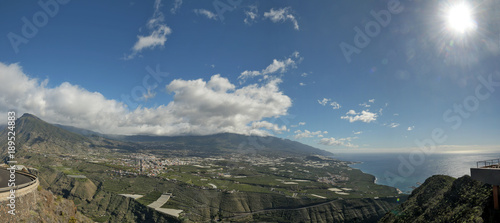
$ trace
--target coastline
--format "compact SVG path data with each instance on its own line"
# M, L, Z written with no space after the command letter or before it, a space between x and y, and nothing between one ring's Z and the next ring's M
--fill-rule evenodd
M375 184L390 186L398 189L405 194L410 194L413 190L421 185L428 178L434 175L445 175L457 178L466 175L470 175L470 168L476 166L476 161L482 160L486 160L499 157L500 153L474 154L434 154L426 157L425 162L420 165L413 166L411 173L399 174L398 170L402 167L400 157L403 153L396 153L378 154L374 153L368 154L343 153L337 154L332 158L344 161L350 161L350 168L358 169L364 173L375 176L376 179Z
M374 177L374 179L373 183L375 184L387 186L395 188L397 190L398 194L403 194L407 195L411 194L411 191L410 191L407 193L404 192L399 188L398 187L384 184L381 184L377 183L378 179L374 174L368 173L364 171L360 168L353 167L353 165L359 164L363 164L363 162L359 161L357 161L353 164L349 164L348 166L352 168L357 169L366 174L370 175Z
M357 168L353 166L355 165L362 164L365 162L359 161L350 161L354 163L347 165L351 168L357 169L366 174L368 174L374 177L374 179L373 183L376 184L377 184L378 178L373 174L365 172L360 168ZM390 186L391 185L379 184L380 185ZM398 189L398 193L400 191L399 188L394 187L397 189ZM391 186L393 187L395 186Z
M378 185L382 185L392 187L396 189L399 194L404 194L409 195L413 190L415 185L406 183L406 184L395 185L385 182L383 178L384 177L382 173L377 173L376 169L382 169L379 167L377 168L377 163L372 162L372 158L374 158L373 154L369 155L370 160L362 159L365 158L359 155L361 154L343 154L340 156L335 156L332 158L350 162L352 162L348 166L352 168L357 169L366 174L370 175L374 177L374 183ZM392 158L392 156L396 157L400 154L390 154ZM385 172L388 169L383 168ZM366 155L368 154L363 154ZM381 162L384 163L386 162Z

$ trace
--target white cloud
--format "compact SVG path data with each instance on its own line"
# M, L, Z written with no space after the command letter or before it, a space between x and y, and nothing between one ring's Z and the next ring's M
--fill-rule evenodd
M248 25L254 24L256 20L259 16L258 14L258 10L257 6L249 6L249 10L247 12L245 9L245 16L244 23Z
M183 0L175 0L174 3L173 7L171 8L171 12L172 14L176 14L176 13L180 8L183 2Z
M371 105L370 105L365 102L361 104L358 104L363 107L371 107Z
M292 22L294 24L294 28L295 30L299 30L299 26L297 21L294 15L292 14L291 9L290 7L286 7L280 9L274 10L274 8L272 8L269 12L265 12L264 15L264 17L269 19L273 22L276 23L280 22L284 22L288 20Z
M142 97L142 100L147 101L150 99L155 97L156 96L156 92L152 92L150 88L149 89L148 87L147 92L144 93Z
M345 114L348 115L356 115L357 114L354 110L350 110Z
M352 122L361 121L367 123L369 123L376 120L377 116L377 114L376 113L372 113L367 110L364 110L360 112L362 113L357 113L353 110L350 110L350 111L346 113L346 116L342 116L341 119L345 119L352 123Z
M412 131L414 128L414 126L409 126L407 129L407 131Z
M295 65L295 61L290 58L287 59L283 61L279 61L275 59L274 59L272 64L269 65L266 69L261 72L264 74L269 74L277 72L281 72L281 73L285 72L287 67L292 67Z
M145 36L139 35L137 36L138 40L137 41L132 48L132 53L123 58L127 60L132 59L139 53L144 49L153 49L158 46L163 47L167 40L166 36L171 34L172 30L164 22L164 18L163 14L160 10L161 4L161 0L156 0L154 6L155 10L151 19L147 22L147 28L152 31L149 35Z
M279 60L275 59L273 60L272 64L271 64L261 71L252 71L246 70L237 78L240 79L240 83L244 83L246 79L253 77L262 76L263 76L263 79L268 79L270 74L279 73L284 74L288 69L292 68L296 68L296 64L300 62L303 58L300 57L298 52L294 52L290 57L283 60Z
M393 128L395 128L399 126L401 124L397 123L390 123L388 126L388 127Z
M368 102L364 102L364 103L358 105L368 108L369 107L371 107L371 105L367 103L374 103L375 101L375 99L369 99Z
M332 108L336 110L336 109L340 109L341 107L342 106L338 103L336 102L332 102L329 104L333 107Z
M307 77L309 74L305 72L300 75L303 77Z
M392 114L395 116L399 116L399 114L397 113Z
M138 40L132 48L134 52L139 52L146 48L153 49L157 46L163 46L167 39L166 36L167 35L171 34L171 30L168 26L164 25L160 25L148 36L138 36Z
M322 131L318 131L312 132L308 130L300 131L302 130L297 130L293 133L297 134L293 137L296 139L306 138L317 137L324 137L320 134L322 134Z
M298 125L301 126L305 125L307 123L305 122L299 122Z
M318 99L318 103L324 106L326 106L326 105L331 99L323 98L321 101L319 100Z
M352 140L357 138L358 137L353 137L341 138L337 139L332 137L333 138L322 138L319 143L319 144L323 145L332 146L336 146L353 147L357 147L357 146L352 144L351 142Z
M324 106L325 106L329 103L330 107L331 105L333 109L340 109L341 107L342 106L338 103L334 101L332 101L332 99L323 98L322 100L318 100L318 103Z
M280 127L276 124L271 123L266 121L259 121L257 122L253 122L252 124L252 128L257 129L264 128L270 130L271 130L275 133L280 134L284 131L286 131L288 130L286 126L284 125Z
M217 20L217 15L214 13L208 10L204 9L194 9L193 11L198 15L202 15L209 19L216 20Z
M353 132L353 134L357 135L362 134L362 131L357 131L359 132Z
M287 127L270 126L262 120L266 118L273 118L285 115L292 102L290 98L282 93L278 86L280 79L276 79L261 85L255 84L237 88L226 78L216 75L212 76L207 82L201 79L193 80L175 79L166 86L167 91L173 94L173 100L164 105L148 108L139 107L134 110L129 110L125 104L115 100L107 99L99 92L91 92L81 87L66 82L56 87L47 87L47 80L41 81L28 77L17 64L6 65L0 62L0 112L5 113L9 110L16 110L20 116L23 113L31 113L49 122L89 129L103 133L118 134L137 134L178 135L189 134L202 135L226 132L248 134L268 135L267 131L256 128L260 127L281 130Z
M301 86L305 86L307 84L305 84L301 82L301 83L298 84Z

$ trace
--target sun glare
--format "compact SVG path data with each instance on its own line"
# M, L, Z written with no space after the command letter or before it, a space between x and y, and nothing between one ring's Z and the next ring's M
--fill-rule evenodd
M450 7L448 11L446 16L448 27L452 30L459 33L464 33L472 30L476 28L476 24L474 20L472 10L467 4L463 3L458 4Z

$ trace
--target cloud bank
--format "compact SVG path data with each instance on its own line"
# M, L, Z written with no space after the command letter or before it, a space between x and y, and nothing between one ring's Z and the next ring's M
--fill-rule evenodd
M138 107L134 110L129 110L126 105L121 102L105 98L100 92L91 92L79 86L66 82L52 88L47 86L48 80L42 81L28 77L18 64L5 64L0 62L0 113L15 110L19 116L23 113L31 113L49 122L78 127L109 134L199 135L205 135L226 132L244 134L269 135L268 129L277 132L288 130L285 126L278 126L264 121L263 119L286 115L288 109L292 104L291 99L280 91L278 86L282 80L277 78L262 84L254 84L238 88L227 79L218 75L214 75L207 81L202 79L190 80L175 79L164 87L170 93L174 94L174 99L167 104L151 108Z
M337 146L352 147L356 147L358 146L353 144L350 142L354 139L356 139L356 137L352 138L354 137L341 138L337 139L332 137L333 138L322 138L319 143L319 144L323 145L332 146Z

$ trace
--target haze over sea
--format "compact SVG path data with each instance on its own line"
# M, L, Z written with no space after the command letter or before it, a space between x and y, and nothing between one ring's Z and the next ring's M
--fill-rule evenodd
M486 153L482 154L460 153L434 154L427 156L422 164L417 166L411 165L415 171L411 171L406 167L401 168L405 171L402 175L398 170L401 163L399 156L408 161L409 153L375 153L371 154L349 153L336 154L334 158L346 161L356 161L361 163L350 165L354 168L356 168L366 173L373 175L377 178L376 183L395 187L406 193L411 193L414 187L418 187L420 183L422 183L429 177L433 175L448 175L457 178L466 175L470 175L470 167L476 167L476 162L479 161L500 158L500 152L496 153ZM398 177L386 177L391 175L385 173L390 172Z

